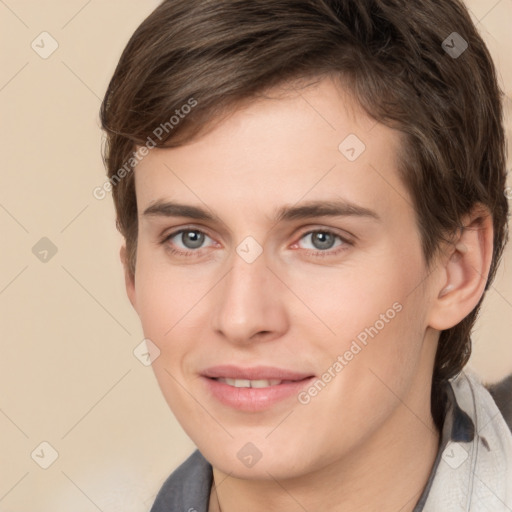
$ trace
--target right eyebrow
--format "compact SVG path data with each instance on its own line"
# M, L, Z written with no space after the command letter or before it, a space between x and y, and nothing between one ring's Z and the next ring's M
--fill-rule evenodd
M188 217L197 220L212 221L219 220L218 217L214 216L206 210L199 207L167 201L157 201L144 210L143 215L146 216L180 217Z

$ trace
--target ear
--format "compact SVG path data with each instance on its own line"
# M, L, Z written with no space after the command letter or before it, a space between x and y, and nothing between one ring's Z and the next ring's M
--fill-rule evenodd
M450 245L441 258L439 286L434 290L436 297L430 312L430 320L429 324L433 329L444 330L453 327L465 318L476 306L484 293L493 253L493 230L492 217L488 210L479 204L464 220L461 232Z
M127 295L133 308L137 311L136 302L136 296L134 275L130 271L130 266L128 260L127 252L125 243L123 244L120 250L120 258L124 268L125 284Z

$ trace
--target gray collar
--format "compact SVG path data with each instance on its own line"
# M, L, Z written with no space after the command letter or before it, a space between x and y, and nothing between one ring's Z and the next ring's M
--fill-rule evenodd
M437 512L441 511L468 512L512 512L512 434L492 397L472 370L466 369L450 381L450 386L447 393L448 401L440 448L429 482L414 512Z

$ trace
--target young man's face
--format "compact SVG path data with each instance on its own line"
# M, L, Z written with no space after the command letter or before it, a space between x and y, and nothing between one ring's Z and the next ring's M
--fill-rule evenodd
M286 96L258 100L220 122L214 130L190 144L178 148L153 150L135 169L139 230L135 282L128 285L128 293L141 319L144 333L162 352L152 365L164 396L183 428L210 462L222 471L246 478L297 477L370 449L380 452L403 435L431 436L430 386L437 336L428 326L435 286L426 269L411 198L397 174L398 133L369 119L328 79ZM167 202L196 208L213 217L198 219L184 212L176 217ZM331 216L299 207L337 207L339 214Z

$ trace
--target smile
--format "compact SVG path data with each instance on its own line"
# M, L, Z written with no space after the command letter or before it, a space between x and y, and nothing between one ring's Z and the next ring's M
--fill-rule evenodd
M288 400L295 400L299 392L311 383L315 376L307 373L288 370L272 367L261 366L249 368L245 368L229 365L210 367L201 373L201 380L205 387L206 394L216 403L239 411L254 412L268 410L280 403L284 403Z

